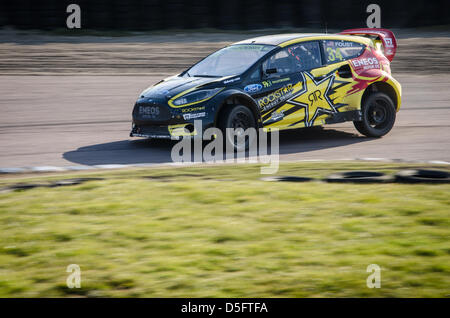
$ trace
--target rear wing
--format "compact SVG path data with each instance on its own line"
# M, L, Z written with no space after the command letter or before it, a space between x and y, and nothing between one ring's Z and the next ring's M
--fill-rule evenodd
M386 29L376 28L361 28L357 29L351 29L345 30L339 33L345 35L354 35L370 37L375 35L379 41L380 40L384 50L384 54L389 61L392 61L396 53L397 47L397 42L395 37L392 31Z

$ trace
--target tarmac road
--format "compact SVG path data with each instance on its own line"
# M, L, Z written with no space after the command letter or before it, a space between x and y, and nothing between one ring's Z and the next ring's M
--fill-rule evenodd
M162 78L153 76L14 76L0 76L0 167L63 166L113 164L160 163L171 162L170 154L173 141L151 141L128 137L131 123L131 110L137 96L144 89ZM450 75L429 75L393 74L403 85L403 104L394 129L386 136L380 139L367 138L358 134L351 123L328 126L322 130L306 131L300 130L281 133L280 138L280 160L365 158L365 157L413 160L435 160L450 161Z

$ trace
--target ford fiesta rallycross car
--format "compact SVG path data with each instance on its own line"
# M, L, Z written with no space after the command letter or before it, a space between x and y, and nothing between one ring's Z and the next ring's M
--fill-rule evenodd
M282 130L353 121L357 130L364 135L372 137L381 137L391 130L401 103L401 86L391 75L390 62L395 56L397 45L393 32L385 29L350 29L337 34L286 34L263 36L235 43L213 53L183 72L163 80L142 92L134 107L131 136L141 137L177 139L202 133L194 128L194 120L202 120L202 130L215 126L223 131L227 128L262 128L267 131L276 128ZM224 134L225 141L236 148L235 139Z

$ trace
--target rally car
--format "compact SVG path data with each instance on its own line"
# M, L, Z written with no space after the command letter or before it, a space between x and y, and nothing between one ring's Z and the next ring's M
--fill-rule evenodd
M401 86L391 75L390 63L395 56L397 45L394 33L385 29L364 29L349 29L337 34L283 34L257 37L232 44L213 53L181 73L163 80L145 90L134 105L132 129L130 136L139 137L176 139L200 134L209 127L216 127L224 131L228 128L262 128L266 131L292 129L351 121L361 134L371 137L380 137L392 130L401 102ZM225 142L237 147L235 138L229 138L224 134ZM202 131L197 131L194 120L202 120Z

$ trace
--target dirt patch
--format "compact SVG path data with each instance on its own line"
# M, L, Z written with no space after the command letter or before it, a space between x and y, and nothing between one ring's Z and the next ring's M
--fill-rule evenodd
M450 71L450 39L445 37L436 37L422 38L418 37L416 38L407 38L398 40L399 44L397 54L392 63L392 68L393 72L402 73L436 74L443 73L448 74Z
M167 75L179 72L214 51L231 43L247 38L262 35L257 33L242 34L234 33L204 33L157 35L144 35L113 37L89 36L63 36L33 33L21 33L9 30L0 32L0 75L144 75ZM393 72L400 73L429 74L446 73L450 72L450 32L425 32L397 31L399 46L398 53L392 64Z

